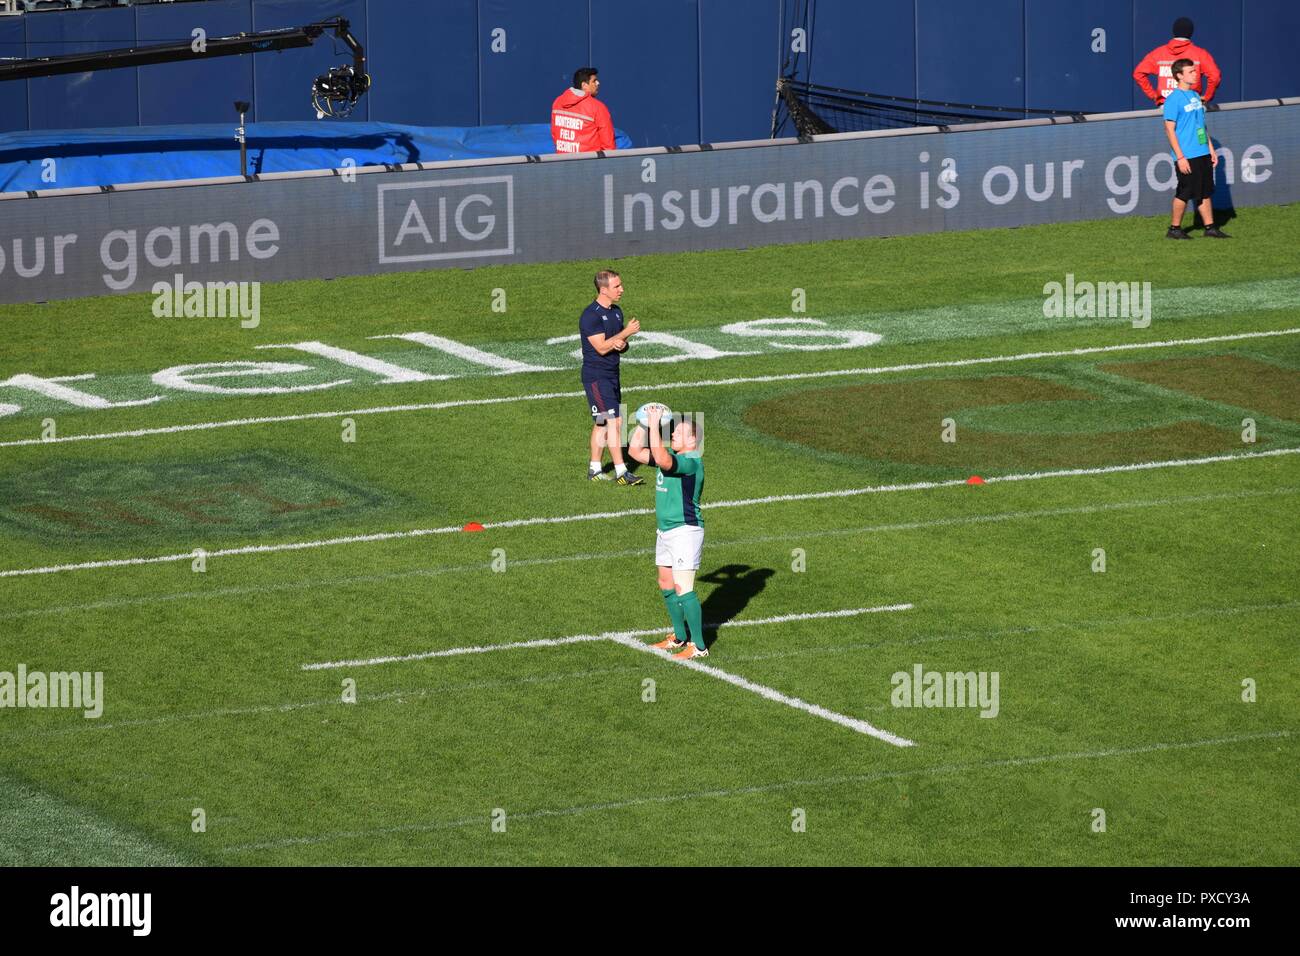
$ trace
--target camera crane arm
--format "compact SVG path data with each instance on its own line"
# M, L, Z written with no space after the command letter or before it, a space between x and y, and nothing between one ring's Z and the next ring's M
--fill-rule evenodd
M0 60L0 81L24 79L210 58L309 47L328 31L348 46L353 58L353 65L336 67L313 82L313 101L319 114L346 116L370 86L364 49L351 32L349 21L339 16L300 27L237 34L233 36L167 43L94 52L14 60Z

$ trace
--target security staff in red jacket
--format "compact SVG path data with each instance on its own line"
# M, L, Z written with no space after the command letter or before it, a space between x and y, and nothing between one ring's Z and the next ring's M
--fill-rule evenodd
M1205 91L1196 90L1202 100L1207 102L1211 100L1221 80L1221 72L1209 52L1191 42L1194 25L1191 19L1182 16L1173 23L1173 39L1149 52L1136 67L1133 73L1134 79L1147 97L1157 106L1162 106L1167 95L1178 88L1178 83L1171 73L1172 63L1179 59L1190 59L1196 65L1201 76L1205 77ZM1157 86L1153 88L1148 78L1151 74L1157 76Z
M596 99L600 83L595 68L585 67L575 71L572 88L561 94L553 103L551 130L557 153L573 153L615 149L615 133L608 108Z

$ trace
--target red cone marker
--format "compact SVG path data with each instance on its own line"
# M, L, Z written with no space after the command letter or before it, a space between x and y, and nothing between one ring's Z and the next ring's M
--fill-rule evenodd
M476 522L469 522L463 527L463 531L468 532L480 532L485 530L484 526L480 523Z
M976 474L967 479L966 483L969 485L982 485L986 483L984 479Z

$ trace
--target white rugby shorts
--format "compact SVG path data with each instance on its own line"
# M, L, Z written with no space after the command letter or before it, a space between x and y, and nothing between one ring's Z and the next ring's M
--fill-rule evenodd
M704 537L704 529L698 526L684 525L666 532L657 530L655 554L656 564L661 567L670 567L676 570L696 570L700 567Z

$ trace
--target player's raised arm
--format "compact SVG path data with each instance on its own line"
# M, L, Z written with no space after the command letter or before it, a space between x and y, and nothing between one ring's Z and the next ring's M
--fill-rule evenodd
M673 455L663 446L661 431L661 421L665 406L655 405L646 410L647 414L649 438L649 452L655 464L662 469L671 469L674 464Z
M646 428L638 424L634 429L627 448L627 456L642 464L650 464L651 453L646 444L646 438L647 432Z

